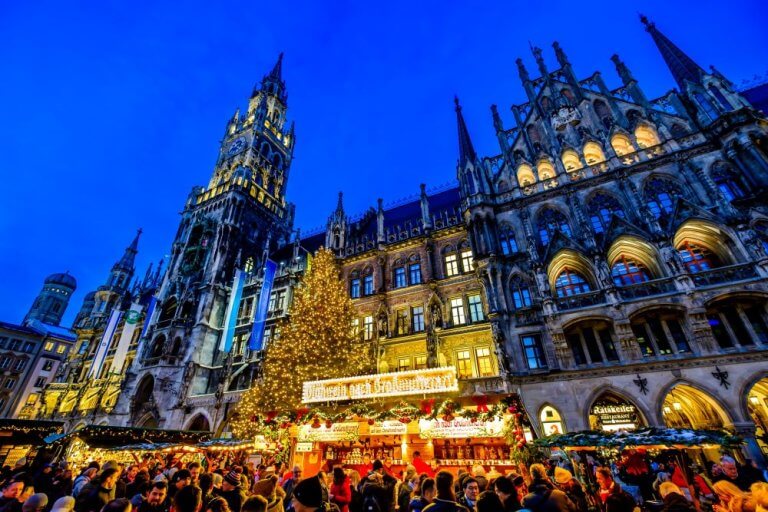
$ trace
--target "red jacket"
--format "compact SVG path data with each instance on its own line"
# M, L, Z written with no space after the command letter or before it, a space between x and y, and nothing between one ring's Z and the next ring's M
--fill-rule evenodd
M332 483L329 493L334 496L331 502L337 505L341 512L349 512L348 507L351 500L351 492L349 479L345 479L342 484Z

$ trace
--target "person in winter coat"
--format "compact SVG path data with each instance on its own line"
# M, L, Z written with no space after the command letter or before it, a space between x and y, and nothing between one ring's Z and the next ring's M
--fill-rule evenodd
M418 488L418 494L413 497L409 503L407 512L421 512L427 505L431 504L434 499L436 491L435 486L435 479L427 477L422 481Z
M102 508L114 499L115 488L119 475L118 469L111 467L102 471L100 475L89 482L81 489L76 500L76 512L100 512Z
M678 486L671 482L663 482L659 488L659 493L661 496L664 503L663 512L694 512L695 508L692 503L687 500Z
M554 477L555 483L568 497L574 505L576 510L580 512L587 512L589 506L587 497L580 482L572 476L572 473L568 470L557 466L554 471Z
M498 512L504 510L504 506L499 497L494 491L484 491L479 495L476 508L476 512Z
M530 492L522 499L522 507L536 512L575 512L576 508L564 492L555 488L551 481L547 477L545 467L541 464L532 464L530 467L530 475L532 480L528 488Z
M503 509L504 512L513 512L521 509L520 501L519 501L517 489L512 478L505 476L501 476L494 481L494 488L496 493L502 501Z
M352 499L349 479L347 477L342 468L337 467L333 469L333 481L329 491L330 502L337 505L339 508L340 512L349 512L349 505Z
M89 467L84 470L75 480L73 486L72 493L73 497L77 498L79 494L83 487L87 484L97 475L98 469L93 467Z
M22 495L25 488L25 482L11 479L5 482L2 488L2 495L0 495L0 512L21 512L22 506L22 502L19 500Z
M240 474L234 470L232 470L224 476L221 489L214 491L216 495L223 497L227 502L231 511L232 512L240 512L242 504L246 499L245 494L240 485Z
M622 490L619 484L614 481L610 468L602 466L596 469L596 480L600 487L599 495L602 505L603 512L625 512L632 511L636 505L634 498L628 493Z
M469 512L467 508L456 502L454 490L454 478L453 474L447 471L441 470L437 474L435 478L435 484L437 493L436 497L432 503L423 509L424 512Z
M278 478L276 474L271 474L255 483L253 487L253 494L264 497L268 503L267 512L284 512L284 507L285 493L282 488L278 485Z

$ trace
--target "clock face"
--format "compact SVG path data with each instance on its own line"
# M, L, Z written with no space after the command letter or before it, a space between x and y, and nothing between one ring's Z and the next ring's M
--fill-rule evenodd
M244 138L238 138L231 144L228 150L228 155L233 155L239 152L243 149L245 145L245 141Z

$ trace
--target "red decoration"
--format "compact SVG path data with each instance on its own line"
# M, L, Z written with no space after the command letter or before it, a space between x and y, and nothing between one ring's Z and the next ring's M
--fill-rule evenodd
M406 416L407 417L403 417L399 418L399 421L404 424L407 424L411 422L412 420L411 418Z
M435 399L424 399L426 400L422 400L420 405L420 409L423 414L428 415L432 414L432 409L434 405L435 401Z
M252 423L258 423L259 419L258 415L252 415L250 419Z
M325 424L326 428L329 429L332 427L333 423L333 421L329 419L326 419Z
M517 412L517 408L514 406L509 406L507 410L509 414L514 414Z
M375 419L371 418L370 417L367 421L368 425L372 426L373 425L375 424Z
M456 418L451 414L446 414L441 418L446 422L450 422L454 420Z
M487 406L489 397L485 395L481 395L477 396L473 396L472 399L475 404L477 408L477 413L485 413L489 412L488 405Z
M310 409L305 407L306 408L300 408L296 410L296 423L300 422L303 417L309 413Z
M311 425L311 428L315 428L316 429L321 427L321 423L319 418L317 417L315 417Z
M266 416L265 423L269 424L273 423L278 413L277 411L269 411Z

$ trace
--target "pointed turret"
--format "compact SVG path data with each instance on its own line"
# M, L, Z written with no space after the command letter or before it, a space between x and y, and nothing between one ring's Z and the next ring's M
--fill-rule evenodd
M426 190L426 185L422 183L420 186L420 205L422 221L422 224L425 230L431 230L433 226L431 217L430 212L428 197Z
M458 97L455 97L455 109L457 117L459 146L459 164L464 165L467 161L474 162L476 159L476 155L462 112Z
M329 218L327 225L326 236L326 247L337 251L343 249L345 246L347 230L347 218L343 206L343 193L339 191L337 206Z
M686 82L690 82L696 84L700 84L705 71L677 46L656 28L655 23L649 21L646 16L641 15L640 19L653 39L662 56L678 85L681 91L686 91Z
M253 92L252 97L256 96L260 92L270 95L276 96L287 107L287 98L285 82L282 78L282 69L283 53L281 52L278 57L277 61L270 72L264 76L261 82L261 87L255 87Z
M134 268L135 257L138 252L138 242L143 230L139 228L135 237L130 245L126 249L121 259L114 267L130 271L132 272Z

